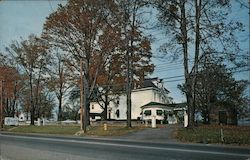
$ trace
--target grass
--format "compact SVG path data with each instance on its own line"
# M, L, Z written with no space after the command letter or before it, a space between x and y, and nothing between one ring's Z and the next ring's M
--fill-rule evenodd
M202 126L193 128L181 128L177 130L175 134L175 138L179 139L181 141L186 142L205 143L218 143L231 144L246 145L250 145L250 127L234 126L224 126L222 127L218 125L206 125ZM222 142L221 138L221 130L222 128L224 138Z
M79 126L62 126L55 125L51 126L20 126L10 129L6 130L11 132L26 133L32 133L49 134L56 134L69 135L73 135L79 130Z
M103 126L92 126L94 127L90 127L87 133L87 135L98 136L119 136L128 134L132 132L134 132L145 129L145 127L143 126L138 126L130 128L123 126L108 126L108 129L105 131L103 128Z
M16 127L14 126L5 126L2 128L0 128L0 132L1 130L4 131L11 130L11 129Z
M67 135L75 135L79 130L80 132L80 127L78 126L64 125L66 126L60 125L50 125L46 126L25 126L11 127L7 127L6 126L5 131L20 133L31 133L48 134ZM145 128L144 126L139 126L131 128L129 128L122 126L111 126L111 124L105 132L103 126L90 126L85 134L81 134L82 136L86 135L95 136L116 136L125 135L129 133L134 132L141 130Z

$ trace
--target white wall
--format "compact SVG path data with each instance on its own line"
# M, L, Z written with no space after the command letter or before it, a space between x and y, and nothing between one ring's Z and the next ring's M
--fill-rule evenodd
M167 94L163 95L163 93L158 89L151 87L149 88L145 88L133 90L131 94L132 107L131 108L131 118L133 119L137 119L137 118L142 116L141 113L142 112L141 107L146 104L151 102L168 103ZM128 119L127 118L127 111L126 96L127 95L123 94L118 97L119 104L112 102L109 104L109 108L111 111L111 119L124 120ZM93 113L100 113L103 111L99 104L95 102L91 102L90 105L90 112ZM118 118L116 114L117 110L119 110L120 114ZM93 110L92 105L94 105L94 109Z
M90 113L102 113L103 111L102 107L96 102L91 102L90 105Z

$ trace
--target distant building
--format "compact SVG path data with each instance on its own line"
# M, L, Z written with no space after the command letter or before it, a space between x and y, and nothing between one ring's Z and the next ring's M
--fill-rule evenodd
M30 114L27 115L27 113L19 112L19 114L18 112L16 116L15 114L15 118L18 118L18 121L21 122L30 121Z
M144 80L143 84L139 87L135 89L132 90L131 97L131 101L132 105L131 110L132 110L131 115L132 120L137 120L142 118L142 111L141 107L151 102L155 102L159 103L166 104L172 103L172 98L168 96L169 92L164 86L163 81L164 80L157 78L149 78ZM117 96L116 100L110 103L108 107L107 117L108 119L119 120L126 120L127 118L127 113L126 94L124 93L122 94ZM90 105L90 110L91 120L101 119L101 115L103 112L103 110L100 105L96 102L91 102ZM114 95L109 95L112 96L116 96Z
M232 107L224 105L218 105L213 107L212 107L210 115L210 123L215 124L224 124L237 125L238 120L237 117L237 111L235 107Z

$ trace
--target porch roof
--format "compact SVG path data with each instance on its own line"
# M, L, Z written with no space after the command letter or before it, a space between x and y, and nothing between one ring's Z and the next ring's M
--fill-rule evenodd
M161 108L167 110L172 110L174 109L170 107L166 104L161 103L157 102L151 102L147 104L142 106L141 108L143 109L148 108Z
M157 102L150 102L146 104L141 107L142 109L147 108L157 108L157 107L165 109L178 110L184 110L182 109L186 108L186 103L169 104L165 104Z

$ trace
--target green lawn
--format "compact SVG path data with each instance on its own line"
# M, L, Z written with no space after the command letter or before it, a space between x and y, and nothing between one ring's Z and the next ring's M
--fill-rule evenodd
M55 125L51 126L20 126L13 128L9 129L8 131L12 132L27 133L33 133L50 134L56 134L69 135L73 135L78 131L80 127L78 126L62 126Z
M108 126L107 130L105 131L103 128L103 126L92 126L94 127L90 127L87 133L87 135L91 135L95 136L93 135L102 136L119 136L128 134L132 132L134 132L145 129L145 127L143 126L138 126L130 128L123 126Z
M62 125L50 125L46 126L28 126L8 127L4 129L7 131L21 133L30 133L49 134L70 135L75 135L79 130L80 132L80 126ZM87 135L96 136L114 136L125 135L131 132L133 132L141 130L145 128L144 126L139 126L131 128L128 128L124 126L113 126L109 125L107 130L105 132L103 126L90 126L85 134L81 134L81 136Z
M175 136L175 137L181 141L186 142L205 143L218 143L233 144L246 145L250 145L250 127L230 126L224 126L222 127L218 125L206 125L202 126L193 128L182 128L176 131ZM224 141L221 140L221 127L223 132Z

